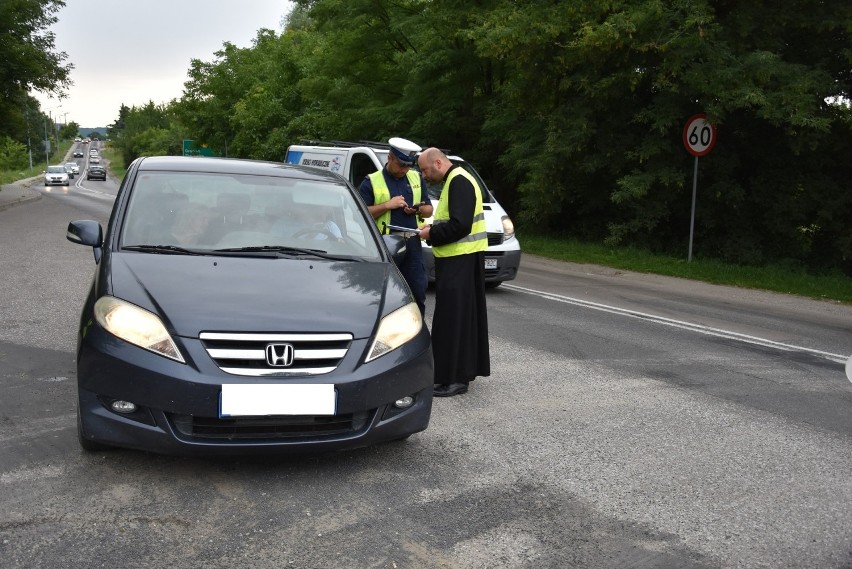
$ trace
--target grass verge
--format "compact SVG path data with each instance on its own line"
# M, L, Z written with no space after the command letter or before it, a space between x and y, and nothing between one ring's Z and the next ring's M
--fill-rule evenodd
M646 251L632 248L615 248L552 237L536 235L524 235L521 239L523 252L553 259L577 263L594 264L638 272L685 278L717 284L772 291L803 296L811 298L852 304L852 279L843 275L812 275L803 271L779 266L768 266L762 267L734 265L710 259L698 259L694 257L691 262L687 262L686 256L679 258L653 254Z
M121 153L105 142L102 146L102 156L107 160L109 171L119 180L123 180L126 171L126 167Z

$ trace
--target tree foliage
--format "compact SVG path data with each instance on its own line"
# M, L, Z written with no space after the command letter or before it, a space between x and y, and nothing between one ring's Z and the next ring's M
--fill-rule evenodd
M699 160L695 254L748 263L787 262L822 270L841 269L852 275L852 237L847 221L852 215L852 162L847 159L852 143L852 4L808 0L736 2L732 0L476 0L298 0L282 33L262 29L249 49L226 43L210 62L193 60L182 98L161 111L168 124L154 120L145 127L177 132L235 156L281 160L287 146L302 138L360 140L403 136L462 154L477 166L523 230L552 231L587 240L638 246L686 256L694 160L683 148L682 129L689 116L702 111L717 125L719 137L713 152ZM143 120L142 108L118 118L131 133L130 118Z
M180 155L182 151L182 140L188 137L177 119L174 109L176 105L174 101L168 105L158 105L151 101L139 107L121 106L119 118L108 128L112 146L121 154L125 164L129 164L139 156L166 155Z
M66 4L63 0L1 0L0 5L0 103L0 135L7 135L22 143L26 141L28 128L34 126L30 118L40 114L38 102L28 94L33 90L60 95L70 84L70 75L73 65L63 63L67 57L67 53L55 51L54 34L48 29L56 20L56 12Z

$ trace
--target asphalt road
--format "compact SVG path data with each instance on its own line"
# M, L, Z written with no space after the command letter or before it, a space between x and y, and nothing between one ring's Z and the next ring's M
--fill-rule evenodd
M436 401L429 429L405 441L346 453L298 458L207 460L157 456L133 451L85 453L77 447L74 423L74 342L79 309L95 267L91 251L64 239L68 220L86 218L106 220L114 179L60 192L34 187L38 198L0 211L0 547L0 567L158 567L583 568L852 567L852 384L845 378L842 361L852 352L852 307L524 257L520 278L488 293L493 375L476 381L467 395Z

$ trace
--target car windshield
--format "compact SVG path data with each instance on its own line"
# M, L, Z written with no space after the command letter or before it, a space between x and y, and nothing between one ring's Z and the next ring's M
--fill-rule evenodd
M197 251L235 250L245 248L246 255L265 247L312 249L340 257L379 258L379 249L367 219L350 190L342 183L293 179L280 177L187 172L141 172L135 181L123 221L121 246L174 246Z
M47 172L50 173L65 173L65 167L63 166L49 166Z

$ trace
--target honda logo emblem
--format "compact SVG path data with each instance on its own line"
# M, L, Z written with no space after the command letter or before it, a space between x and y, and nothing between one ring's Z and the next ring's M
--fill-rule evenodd
M265 350L267 364L273 367L288 367L293 364L295 352L293 345L289 344L268 344Z

